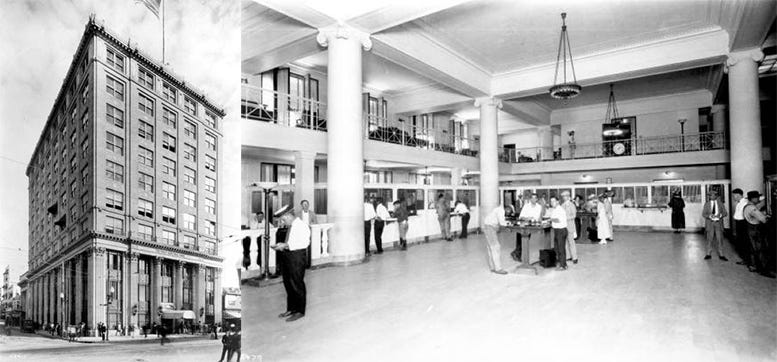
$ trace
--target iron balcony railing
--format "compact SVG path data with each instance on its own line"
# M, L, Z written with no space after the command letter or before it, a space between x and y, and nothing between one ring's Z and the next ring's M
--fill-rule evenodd
M323 131L327 131L326 104L321 102L278 92L249 85L243 83L241 101L241 114L244 119L267 122L289 127L295 127ZM364 114L365 138L390 143L411 147L420 148L470 156L478 156L479 141L475 139L452 134L443 130L426 129L412 126L401 120L391 120L385 117Z
M559 147L538 147L513 149L509 148L502 148L500 154L500 161L513 163L534 162L614 157L689 152L723 149L727 148L726 136L724 132L707 132L679 135L671 135L633 138L632 139L581 144L569 144Z
M414 127L407 122L399 119L393 120L383 117L374 115L364 114L365 134L365 138L389 143L450 153L471 156L477 156L479 148L479 141L475 139L453 134L445 130L433 129L426 129L418 127Z
M326 105L318 101L244 84L241 91L241 114L243 118L253 120L269 122L290 127L296 127L322 131L326 131Z

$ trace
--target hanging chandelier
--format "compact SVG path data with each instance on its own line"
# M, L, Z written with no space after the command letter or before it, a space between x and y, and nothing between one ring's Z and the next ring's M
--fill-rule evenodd
M614 94L614 89L613 84L610 84L610 90L607 109L604 122L607 123L614 123L617 118L619 118L617 106Z
M562 26L560 38L556 65L554 77L554 85L548 90L551 97L559 99L569 99L577 96L581 92L582 88L576 81L573 61L567 31L566 22L565 24L566 13L561 13L562 21ZM567 53L569 53L569 65L570 65L572 81L568 83L567 76ZM561 83L558 83L559 79L559 70L560 64L563 68L561 72L563 77Z

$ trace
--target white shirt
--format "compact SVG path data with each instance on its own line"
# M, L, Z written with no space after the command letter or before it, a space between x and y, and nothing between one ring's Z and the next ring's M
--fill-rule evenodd
M550 214L552 222L551 223L553 228L558 228L556 229L562 228L566 229L568 224L567 223L567 214L565 209L561 205L557 205L554 209L553 207ZM552 220L554 219L558 219L558 222Z
M459 214L464 214L469 213L469 210L467 206L463 203L460 203L455 207L454 212L454 213Z
M310 225L310 213L308 210L307 212L303 210L302 212L301 210L301 218L302 220L305 224Z
M749 203L748 202L745 198L743 198L736 204L735 209L735 211L733 217L736 220L743 220L745 219L743 211L745 206Z
M378 204L376 214L379 219L384 221L390 218L392 217L389 213L387 208L382 204Z
M540 203L534 205L530 202L525 204L518 218L538 219L537 220L541 219L541 215L543 207Z
M310 245L311 234L310 227L306 224L299 218L295 218L290 227L287 243L290 251L305 249Z
M483 221L485 225L496 226L506 226L507 224L505 217L505 211L502 206L498 206L487 215L486 216Z
M370 221L376 217L376 212L374 206L370 203L365 201L364 206L364 221Z

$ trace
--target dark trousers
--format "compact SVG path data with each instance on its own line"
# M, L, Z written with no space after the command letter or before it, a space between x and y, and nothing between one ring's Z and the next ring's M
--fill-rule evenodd
M461 231L459 237L460 238L467 238L468 232L467 227L468 229L468 225L470 218L470 214L468 213L464 213L461 217Z
M371 225L371 221L365 221L364 224L364 237L365 249L365 253L369 253L370 251L370 239Z
M284 261L282 270L283 274L283 282L287 295L287 311L305 314L306 306L306 287L304 281L304 277L307 260L307 252L305 248L301 250L289 251L282 252Z
M251 239L248 235L242 239L243 255L242 266L247 269L250 265L250 249ZM259 263L259 259L257 257L257 263Z
M566 240L568 232L567 228L553 228L553 232L555 244L555 250L557 257L557 261L560 267L567 267L566 258Z
M378 252L382 252L383 251L382 244L382 235L385 224L385 221L376 219L374 222L375 241L377 250Z
M737 252L742 260L747 265L751 265L751 245L748 230L748 224L746 220L734 220L735 224L735 245Z
M747 233L750 244L750 265L759 271L765 271L767 264L767 255L766 244L763 239L762 234L761 225L754 225L747 222Z

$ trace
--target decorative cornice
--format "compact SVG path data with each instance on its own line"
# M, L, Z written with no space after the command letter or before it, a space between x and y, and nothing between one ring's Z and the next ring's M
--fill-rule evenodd
M499 109L503 108L502 100L498 98L494 97L480 97L475 99L474 104L475 107L488 106L494 106Z
M369 34L346 25L342 24L335 25L320 28L316 39L319 44L324 47L328 47L330 42L335 39L354 39L359 41L365 51L369 51L372 47L372 41Z
M755 62L759 62L764 59L764 54L759 47L751 49L729 53L726 63L727 68L733 66L737 64L743 60L751 60Z

